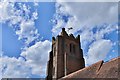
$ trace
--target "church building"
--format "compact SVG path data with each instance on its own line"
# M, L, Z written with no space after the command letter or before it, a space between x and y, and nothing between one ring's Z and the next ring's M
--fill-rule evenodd
M120 61L120 57L114 59L108 62L104 63L104 61L102 60L98 62L87 67L85 67L85 61L83 57L83 50L81 49L80 36L79 34L77 37L72 36L74 35L72 34L68 35L65 30L65 28L62 28L62 30L61 34L56 37L57 38L53 37L52 38L52 49L50 53L49 54L49 60L47 64L47 75L46 80L69 80L71 78L80 78L78 79L82 78L116 78L113 80L116 80L118 78L118 74L120 67L118 65L119 61L118 63L118 60ZM84 79L80 79L82 80Z
M65 30L65 28L62 28L62 30L61 35L59 35L55 38L54 36L52 39L52 51L50 52L50 56L49 58L47 71L48 75L47 73L47 78L52 79L50 78L55 78L57 79L67 75L73 72L83 68L85 67L85 64L83 56L83 50L81 49L80 40L80 35L79 35L75 38L73 35L73 34L68 35Z

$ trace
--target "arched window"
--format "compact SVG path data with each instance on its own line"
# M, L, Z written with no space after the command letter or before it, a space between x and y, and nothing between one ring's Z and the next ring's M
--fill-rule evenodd
M71 52L75 53L76 49L75 51L75 45L71 43L70 44L70 52Z

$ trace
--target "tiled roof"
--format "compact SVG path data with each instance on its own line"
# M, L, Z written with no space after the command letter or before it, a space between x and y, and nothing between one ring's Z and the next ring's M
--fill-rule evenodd
M86 78L109 78L113 79L114 78L118 78L119 77L120 79L120 57L116 58L115 58L109 61L110 62L105 62L105 63L102 61L100 61L92 65L79 70L72 73L66 76L59 79L60 80L67 80L75 78L73 79L77 78L75 79ZM83 80L85 79L80 79Z

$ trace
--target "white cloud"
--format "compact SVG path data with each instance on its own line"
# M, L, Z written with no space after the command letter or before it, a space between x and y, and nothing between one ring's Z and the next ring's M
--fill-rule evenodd
M0 2L0 22L3 22L7 20L11 17L11 13L12 14L10 10L12 9L13 11L13 4L11 3L10 5L9 2L5 1L7 2Z
M21 56L25 57L27 61L27 62L29 65L29 66L33 67L33 71L31 71L35 74L40 74L41 72L41 74L45 72L45 71L42 70L45 68L45 67L48 60L48 54L50 50L50 46L51 46L49 41L45 40L47 41L41 42L41 41L36 43L36 44L28 48L24 51L21 53ZM40 66L41 65L43 66Z
M66 30L69 34L72 33L76 35L76 34L80 34L81 36L81 42L83 50L87 51L83 54L87 54L87 56L85 58L88 62L89 65L99 60L104 59L108 53L111 47L112 42L111 41L110 39L105 40L106 35L107 35L115 31L117 32L118 30L118 25L117 27L118 19L118 3L98 2L76 2L62 2L59 0L57 0L56 7L56 12L54 17L53 20L54 25L52 29L53 35L56 36L60 32L62 27L65 27L67 29L70 27L74 27L70 31ZM103 46L105 49L103 49L101 44L103 44ZM97 55L101 55L99 57L95 56ZM90 49L85 48L88 46ZM101 54L98 52L102 52ZM106 51L102 51L105 50L106 49ZM90 58L91 55L92 58ZM89 56L89 61L88 58ZM96 59L91 59L94 58ZM65 19L64 17L65 15Z
M20 7L19 8L18 10L14 5L15 5L14 1L13 3L10 3L6 1L2 2L0 2L0 4L3 6L0 6L0 22L2 23L6 23L4 22L9 21L10 26L14 29L17 29L15 30L17 35L18 35L18 39L20 40L21 39L25 40L25 42L27 45L38 38L40 36L37 29L35 27L35 20L38 19L38 14L37 10L36 10L32 12L31 11L30 6L25 4L19 3L16 5Z
M5 78L11 78L15 77L16 78L25 77L30 75L30 70L28 65L27 67L27 63L26 65L25 61L18 59L14 57L11 58L6 56L1 58L0 57L0 62L2 66L1 65L2 73L2 77Z
M56 14L64 14L64 15L68 14L74 17L70 17L68 21L64 27L66 28L70 27L74 27L73 30L69 31L72 33L76 32L78 30L84 30L85 28L87 29L91 29L96 25L100 25L104 23L116 23L118 19L117 20L118 16L118 4L116 3L106 3L108 2L104 3L95 2L91 3L83 3L85 2L79 3L73 2L71 3L67 2L69 3L65 2L67 3L59 2L59 0L56 4L58 5L56 7L57 11L56 9ZM56 26L53 27L55 28L59 26L63 27L60 25L59 24L59 20L58 23ZM53 32L54 34L55 29ZM58 18L57 18L58 20L60 19ZM59 17L58 15L57 17Z
M110 40L106 40L103 39L99 40L91 44L93 45L89 46L88 54L85 59L86 59L86 64L88 64L89 65L94 63L100 60L104 60L106 57L106 56L110 50L112 46L112 42Z
M25 78L29 77L34 74L35 75L43 76L43 75L45 76L46 69L46 65L48 58L48 53L50 50L51 42L47 40L42 42L40 41L38 42L34 45L26 49L21 53L21 57L17 58L13 57L10 57L4 56L0 58L0 69L2 73L2 77L5 78Z
M38 19L38 14L37 9L34 13L33 11L33 17L34 19L32 20L37 19Z
M57 35L61 30L61 28L65 26L67 24L62 20L57 20L58 22L58 24L56 25L57 26L52 29L53 33L53 35Z
M30 20L26 21L22 21L20 25L20 30L18 30L17 29L16 34L19 35L19 39L27 38L26 39L26 43L28 44L34 40L38 38L39 35L37 29L35 29L34 24L35 24L34 21Z
M23 39L27 45L24 45L24 48L21 50L23 50L20 55L21 55L21 57L15 58L16 57L12 57L2 56L0 59L0 72L2 73L2 77L20 78L33 77L32 75L46 76L45 75L46 69L46 65L48 58L48 54L51 46L51 42L47 40L43 41L38 40L33 45L28 47L28 44L35 40L39 38L39 34L37 29L35 27L35 20L39 19L38 18L38 12L37 10L33 11L31 11L30 6L26 4L21 3L15 4L20 7L19 8L19 9L16 8L14 2L12 3L10 3L6 1L4 3L0 3L0 21L1 23L5 23L7 24L9 22L11 29L12 27L14 31L15 30L16 35L18 35L18 39L20 40ZM4 6L1 6L2 5Z

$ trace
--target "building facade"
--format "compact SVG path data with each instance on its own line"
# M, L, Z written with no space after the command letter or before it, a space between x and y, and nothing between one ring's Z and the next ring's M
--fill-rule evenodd
M52 49L49 55L49 60L47 64L47 76L46 78L47 80L58 79L67 75L76 71L85 67L85 64L83 56L83 50L81 49L80 36L79 34L76 38L73 35L73 34L68 35L65 30L65 28L62 28L62 30L61 34L56 37L57 38L53 37L52 40Z

